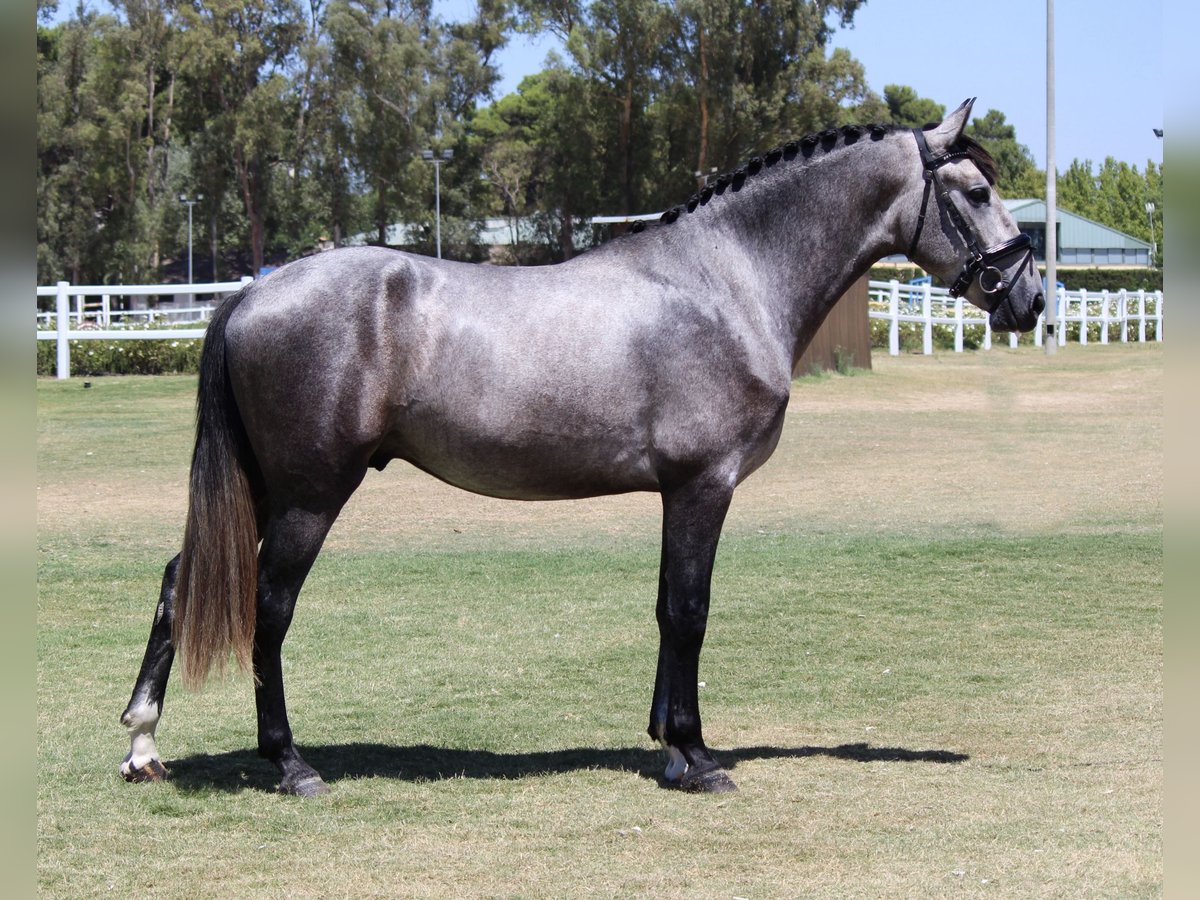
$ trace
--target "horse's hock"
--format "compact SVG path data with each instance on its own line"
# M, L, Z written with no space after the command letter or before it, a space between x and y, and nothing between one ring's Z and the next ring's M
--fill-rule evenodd
M856 281L836 303L796 365L792 373L797 376L806 375L821 370L836 370L850 367L871 369L870 324L868 310L868 277L864 276Z

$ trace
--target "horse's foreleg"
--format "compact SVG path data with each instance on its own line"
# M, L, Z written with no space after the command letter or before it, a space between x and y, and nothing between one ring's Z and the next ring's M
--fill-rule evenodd
M660 635L660 650L649 732L652 738L661 742L669 758L665 779L689 790L715 792L732 790L736 787L704 744L698 700L698 673L700 653L706 630L712 569L721 528L732 494L732 483L719 479L699 479L663 494L664 510L662 554L657 612Z
M136 782L161 780L167 776L155 742L155 731L161 715L167 682L174 656L174 647L171 641L171 623L173 615L174 589L179 557L177 556L166 566L151 632L141 668L130 700L121 717L121 723L129 730L131 747L120 768L121 775L128 781Z
M292 619L297 596L338 511L314 513L294 508L269 520L264 536L259 565L259 587L253 661L256 678L255 693L258 724L258 755L276 764L283 776L278 789L282 793L310 796L328 793L329 789L316 770L303 760L295 746L287 715L281 663L281 647Z

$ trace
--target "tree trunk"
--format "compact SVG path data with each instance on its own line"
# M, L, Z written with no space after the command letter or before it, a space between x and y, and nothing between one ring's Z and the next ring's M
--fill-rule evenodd
M252 274L256 279L264 263L264 226L262 209L257 201L257 195L261 186L254 161L247 161L242 147L234 147L234 160L242 192L244 208L251 228Z
M215 283L218 279L217 259L218 255L217 218L217 214L215 210L218 206L214 205L214 211L210 220L211 248L211 258L212 262L211 281ZM215 204L216 198L212 198Z
M573 218L569 193L563 198L563 204L560 210L560 250L564 261L572 258L574 254L573 239Z

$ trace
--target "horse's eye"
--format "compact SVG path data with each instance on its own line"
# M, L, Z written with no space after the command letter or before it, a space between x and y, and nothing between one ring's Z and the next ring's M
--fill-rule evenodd
M988 187L977 187L968 191L968 197L972 202L981 204L988 202L990 195Z

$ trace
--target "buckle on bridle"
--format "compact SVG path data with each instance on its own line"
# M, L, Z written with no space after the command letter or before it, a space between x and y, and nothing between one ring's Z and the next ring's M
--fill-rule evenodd
M1021 258L1013 265L1019 270L1032 263L1033 256L1032 239L1026 234L1021 234L986 251L974 253L948 291L952 297L961 297L976 279L983 293L990 297L999 294L999 300L1003 301L1013 283L1006 280L1003 271L998 265L1014 255L1021 254Z
M999 269L993 266L986 266L981 269L978 276L978 281L981 289L985 294L990 295L994 294L1002 290L1006 285L1003 274Z

